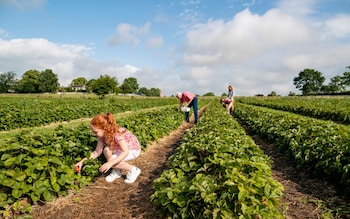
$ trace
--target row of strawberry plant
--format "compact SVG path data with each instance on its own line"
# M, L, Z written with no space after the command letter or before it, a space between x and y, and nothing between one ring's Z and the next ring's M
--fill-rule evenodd
M316 176L326 178L347 194L350 194L350 126L337 124L333 122L315 119L298 115L291 113L255 106L237 103L235 111L236 116L253 131L259 134L277 145L281 151L285 152L295 160L299 168L303 168L307 169Z
M32 127L46 125L55 122L68 121L76 119L90 117L102 111L109 111L115 113L127 111L133 111L145 108L155 107L173 104L177 103L176 98L158 98L136 97L107 97L103 99L93 98L62 98L33 96L33 97L27 95L23 97L19 96L0 96L0 131L9 130L20 128Z
M30 213L32 203L49 201L58 196L64 196L68 190L77 189L90 183L100 175L98 168L104 161L103 156L95 160L87 160L84 164L81 174L76 174L73 167L75 163L84 157L88 157L90 152L95 148L97 142L90 129L88 123L84 123L75 129L65 127L61 125L56 128L55 133L47 135L24 131L14 138L7 141L0 148L1 155L0 160L0 215L7 216L16 212L20 214ZM183 121L184 115L177 112L177 107L173 106L169 106L158 110L148 111L140 111L136 113L126 115L117 121L119 125L129 128L140 140L143 150L150 141L155 141L168 134L179 126Z
M350 97L336 98L323 98L301 97L265 97L267 98L259 97L237 97L237 102L259 106L262 106L280 110L288 111L307 116L309 116L325 120L331 120L337 122L346 124L350 124Z
M188 130L175 154L170 157L169 169L163 172L159 178L154 181L154 192L151 196L152 202L157 205L161 215L170 218L271 218L283 218L278 209L283 189L283 185L272 179L271 172L270 160L257 146L251 138L246 135L242 127L215 102L208 106L205 115L201 117L200 123Z

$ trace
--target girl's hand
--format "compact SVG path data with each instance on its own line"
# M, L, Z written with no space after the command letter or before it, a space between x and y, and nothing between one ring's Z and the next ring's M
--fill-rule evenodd
M83 162L88 158L85 158L83 159L77 163L75 165L75 172L77 172L77 173L81 171L83 164Z
M80 172L81 168L82 170L83 162L81 161L76 164L75 165L75 171L76 173Z
M112 168L112 164L109 162L107 162L103 164L99 169L100 172L103 173L107 173L110 168Z

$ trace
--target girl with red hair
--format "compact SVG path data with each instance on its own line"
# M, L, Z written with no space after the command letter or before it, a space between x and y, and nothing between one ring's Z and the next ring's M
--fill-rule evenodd
M138 167L130 165L127 161L136 159L141 154L141 147L139 142L135 135L125 128L118 126L114 118L113 114L109 112L105 114L98 114L91 120L90 125L93 132L98 139L97 145L94 151L91 153L90 158L94 159L98 157L103 153L107 161L98 169L102 173L107 173L111 169L112 169L111 173L104 179L108 182L112 182L117 179L122 177L122 172L123 170L127 171L126 179L124 181L127 183L133 183L141 173L141 171ZM76 168L80 170L84 161L88 158L85 158L76 164Z

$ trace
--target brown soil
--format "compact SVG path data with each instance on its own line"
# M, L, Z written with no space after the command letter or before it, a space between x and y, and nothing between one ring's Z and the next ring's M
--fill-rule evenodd
M153 180L159 177L163 170L167 169L168 165L168 157L174 153L176 148L180 143L184 134L187 129L191 128L194 124L184 122L180 127L169 135L154 143L134 161L135 165L141 168L142 173L134 184L126 184L121 178L112 183L106 183L103 176L99 178L92 185L84 187L78 192L69 194L68 196L59 198L42 206L34 205L32 214L35 219L91 219L96 218L105 219L161 219L157 213L157 208L151 203L149 198L153 191ZM284 185L285 189L283 198L281 200L281 210L287 219L316 218L324 218L325 213L324 208L327 203L338 206L345 205L344 201L336 195L335 190L329 185L323 181L318 179L310 179L309 174L303 171L297 171L294 167L293 163L275 149L274 145L266 143L257 135L252 136L256 143L272 160L273 177ZM350 213L337 218L350 218ZM199 113L201 116L203 109ZM348 203L347 210L350 208Z

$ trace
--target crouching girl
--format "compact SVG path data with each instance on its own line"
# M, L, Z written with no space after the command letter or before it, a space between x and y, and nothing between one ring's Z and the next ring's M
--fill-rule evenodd
M140 175L141 171L138 167L129 164L128 161L136 159L141 154L141 147L139 142L135 135L125 128L118 126L112 113L105 114L98 114L91 120L90 125L93 132L98 139L97 145L94 151L91 153L90 158L94 159L98 157L103 153L107 161L98 169L102 173L107 173L111 169L112 169L111 173L104 179L108 182L112 182L117 179L122 177L122 172L123 170L127 171L126 179L124 181L127 183L134 183L137 178ZM84 158L75 165L80 170L84 162L87 158Z

